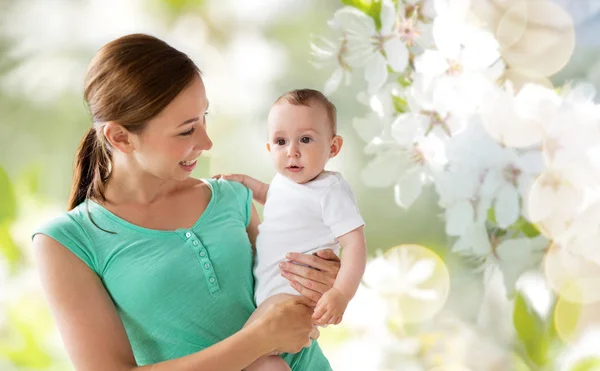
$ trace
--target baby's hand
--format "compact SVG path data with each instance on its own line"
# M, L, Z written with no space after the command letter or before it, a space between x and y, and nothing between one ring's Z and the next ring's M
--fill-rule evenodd
M348 304L349 300L341 291L334 287L333 287L324 293L317 303L312 317L315 324L322 326L329 324L333 324L337 325L341 322L342 318Z
M240 174L218 174L213 176L214 179L223 179L227 180L234 181L244 184L245 176L246 175Z

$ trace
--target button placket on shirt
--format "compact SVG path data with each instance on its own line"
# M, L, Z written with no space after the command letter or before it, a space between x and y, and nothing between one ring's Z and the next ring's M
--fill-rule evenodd
M192 248L199 260L210 292L214 293L220 290L219 284L214 271L212 263L209 258L206 250L196 235L190 231L185 232L185 237L187 241L186 243Z

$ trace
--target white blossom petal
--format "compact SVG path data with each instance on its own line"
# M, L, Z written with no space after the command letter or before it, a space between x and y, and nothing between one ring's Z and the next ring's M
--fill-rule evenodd
M498 256L498 263L503 275L505 286L509 295L514 294L515 285L517 280L522 274L531 269L539 267L545 253L545 250L548 244L546 240L542 237L538 237L533 239L524 238L505 240L495 249Z
M449 65L445 57L439 51L435 50L425 50L422 54L416 57L414 62L415 64L415 72L425 75L429 77L435 77L443 74L449 69Z
M421 289L414 287L408 287L406 290L407 294L411 297L422 300L427 301L431 301L436 299L440 296L439 295L435 290L431 289Z
M485 226L482 224L476 224L474 223L467 227L465 232L455 243L452 248L454 252L467 255L484 257L489 255L492 250L491 244Z
M365 79L368 83L368 89L369 93L373 94L377 92L384 84L387 80L388 76L387 67L387 63L384 57L379 53L375 53L367 62L365 68Z
M384 154L376 157L361 171L361 180L368 186L373 187L388 187L394 184L400 177L404 170L400 157L392 154Z
M409 52L405 44L399 39L396 38L389 40L384 43L384 50L386 54L388 63L393 70L397 72L403 72L408 65L409 57Z
M343 68L337 68L332 75L327 81L325 84L323 93L327 96L331 95L331 94L337 90L342 81L344 77L344 72Z
M501 188L497 196L494 207L495 218L499 227L506 228L516 222L520 215L519 192L511 185L507 184Z
M371 112L366 116L362 118L353 118L353 126L360 138L367 143L371 141L381 133L383 128L383 123L380 118Z
M333 22L353 36L357 36L361 37L373 35L376 33L376 26L372 18L357 9L353 7L344 7L335 12L333 18Z
M396 18L396 10L394 5L391 0L383 0L381 4L381 11L380 15L381 23L381 32L385 34L389 34L392 30L394 26Z
M422 191L422 187L421 174L416 168L414 170L407 172L394 187L394 195L396 204L405 209L408 209L416 200L420 195Z
M471 202L467 200L461 200L447 207L445 214L446 222L446 234L453 236L459 236L464 234L467 229L474 221L474 211Z
M409 146L415 143L417 137L423 136L425 132L424 128L426 120L422 115L411 113L405 113L398 116L392 124L392 135L399 144L403 146Z
M460 43L463 37L463 31L462 27L449 17L443 16L439 16L434 20L432 32L436 47L447 58L453 60L458 60L461 47Z
M407 279L410 283L414 285L418 285L422 283L431 277L434 272L436 266L435 261L428 259L420 259L411 267L408 273Z

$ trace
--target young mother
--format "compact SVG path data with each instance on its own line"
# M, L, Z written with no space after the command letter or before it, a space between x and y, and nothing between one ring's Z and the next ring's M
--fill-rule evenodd
M213 146L206 132L207 96L198 68L187 56L160 40L147 35L135 34L117 39L104 46L91 62L85 82L85 97L94 123L80 144L68 212L42 226L34 235L33 245L43 285L68 353L76 369L88 371L168 371L199 370L240 371L262 355L280 351L293 370L322 371L332 370L316 342L311 345L310 336L317 338L311 319L311 306L333 283L339 269L339 261L331 251L315 256L293 255L289 260L302 264L284 263L281 272L301 294L280 303L256 309L253 300L253 246L259 221L250 192L238 183L212 179L198 180L190 176L198 157Z

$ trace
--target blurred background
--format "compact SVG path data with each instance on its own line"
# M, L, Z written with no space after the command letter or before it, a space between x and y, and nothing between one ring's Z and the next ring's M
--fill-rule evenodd
M0 0L0 370L72 370L41 291L31 256L30 236L35 227L66 209L76 146L91 124L82 96L84 70L97 49L107 42L126 33L141 32L158 36L191 56L202 70L211 104L208 126L215 146L195 171L195 177L205 177L224 172L246 173L268 182L274 174L265 148L266 116L271 103L284 91L304 87L321 89L332 71L317 69L310 63L310 44L315 36L329 36L327 21L343 2L333 0ZM518 368L496 360L517 357L520 370L545 369L520 344L524 337L515 335L514 304L500 289L494 290L494 279L486 281L473 264L450 254L434 191L428 191L406 212L393 202L393 189L371 189L360 183L360 172L369 159L363 152L364 144L351 126L353 117L366 115L368 107L356 104L356 94L365 88L360 80L331 96L338 109L338 128L345 141L341 155L330 162L329 169L341 171L353 187L366 223L366 234L371 258L400 244L416 244L427 247L442 259L450 273L450 293L443 310L450 315L419 327L403 327L386 370L416 370L443 367L445 356L482 357L483 361L472 363L471 370L507 370ZM577 41L575 53L568 65L553 78L556 83L578 78L600 86L600 17L600 0L556 1L569 11L576 23ZM360 329L339 326L324 329L320 342L336 370L371 370L370 357L378 357L378 351L355 341L363 336ZM365 298L360 307L352 310L349 321L369 323L377 313L376 302ZM347 362L357 351L365 355L364 363ZM521 333L537 334L526 318ZM536 301L543 308L550 299L541 294ZM546 356L553 360L563 351L563 347Z

